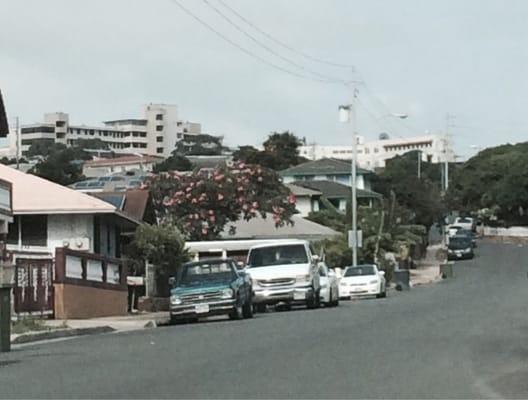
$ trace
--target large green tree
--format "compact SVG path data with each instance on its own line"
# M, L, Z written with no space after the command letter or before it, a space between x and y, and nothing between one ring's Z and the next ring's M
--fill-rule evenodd
M508 225L513 224L528 225L528 142L513 145L509 144L483 150L456 169L452 175L447 198L451 208L468 213L474 213L482 209L493 209L498 218L497 222Z
M441 219L445 212L445 206L442 198L441 185L441 165L424 162L420 163L421 171L421 175L419 179L418 174L418 152L412 151L401 156L397 156L387 161L384 169L377 175L373 177L373 190L382 194L387 198L394 194L398 204L410 210L412 214L410 222L421 225L430 226Z
M289 131L285 131L281 133L275 132L271 133L263 144L264 149L260 151L251 146L241 146L233 155L233 159L253 164L257 164L267 168L273 169L277 171L285 169L298 164L305 160L299 156L298 149L302 142L296 135Z
M154 173L166 172L171 171L188 171L192 170L192 164L186 156L179 155L175 150L170 157L159 163L154 165L153 170Z
M62 185L69 185L83 179L82 170L82 165L73 149L66 148L59 151L54 152L50 154L44 159L34 166L29 172L33 174Z

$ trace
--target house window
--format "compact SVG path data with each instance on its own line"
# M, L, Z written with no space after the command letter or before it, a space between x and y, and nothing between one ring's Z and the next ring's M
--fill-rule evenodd
M164 149L163 147L158 147L156 150L157 153L159 154L163 153Z
M183 133L177 133L177 138L179 139L183 138Z
M374 153L378 153L379 152L378 148L374 148Z
M156 131L162 131L163 130L163 126L161 125L157 125L156 127Z
M156 141L159 142L163 142L163 138L164 140L163 136L157 136Z
M156 120L161 121L163 120L163 114L157 114L156 116Z
M64 127L65 125L65 121L56 121L56 122L55 126L58 127Z
M48 237L47 230L47 215L25 215L23 216L15 216L13 223L9 224L7 240L9 244L19 245L19 235L22 241L22 246L47 246L47 241ZM20 234L19 228L21 228L21 236Z
M141 137L146 137L146 132L140 132L139 135Z

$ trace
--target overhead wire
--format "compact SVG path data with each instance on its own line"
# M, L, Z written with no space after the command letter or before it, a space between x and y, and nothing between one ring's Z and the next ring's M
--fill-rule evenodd
M310 55L291 46L281 41L257 26L252 22L238 12L231 6L227 5L225 1L221 0L216 0L220 3L248 25L261 34L278 45L311 61L335 67L351 69L355 73L355 66L346 64L337 63L326 60Z
M271 54L277 57L283 61L303 71L311 74L319 78L324 79L338 83L348 83L345 80L320 73L316 71L312 70L281 54L270 47L248 32L226 15L220 10L216 7L208 0L202 0L205 4L215 12L232 26L259 46L267 51Z
M188 15L202 25L215 34L234 47L251 57L277 70L295 77L316 82L329 84L344 83L321 78L318 78L302 74L283 67L267 60L242 46L225 35L192 12L177 0L169 0Z

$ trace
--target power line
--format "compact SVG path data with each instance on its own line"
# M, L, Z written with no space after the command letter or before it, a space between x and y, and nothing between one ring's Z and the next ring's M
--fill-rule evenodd
M271 62L238 44L206 22L181 4L178 0L169 0L176 5L187 14L209 30L214 33L225 41L244 53L253 58L267 65L284 73L303 79L310 80L322 83L340 83L342 82L337 82L326 79L322 79L309 76L298 73Z
M246 18L227 4L222 0L217 1L251 27L266 37L270 40L284 48L301 56L314 62L329 65L334 67L345 68L350 69L355 72L355 67L351 65L343 64L332 62L316 57L315 57L296 49L293 47L281 41L260 28Z
M213 10L231 25L236 29L255 43L259 46L263 48L271 54L279 58L285 62L293 66L320 78L331 81L335 81L341 83L346 83L346 81L340 78L336 78L331 76L325 75L313 70L309 69L298 63L284 56L265 44L254 36L249 33L227 16L220 10L212 4L207 0L202 0L207 6Z

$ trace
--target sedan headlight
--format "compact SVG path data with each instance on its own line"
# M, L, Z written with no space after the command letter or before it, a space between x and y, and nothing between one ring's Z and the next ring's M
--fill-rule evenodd
M228 288L222 290L222 299L229 299L233 298L234 292L232 289Z
M468 248L463 251L466 253L470 253L471 252L471 248Z
M296 276L296 282L299 283L309 283L311 280L311 275L309 274L305 274L307 275L300 275Z
M178 305L182 304L182 301L180 297L176 295L171 295L170 298L170 303L173 305Z

